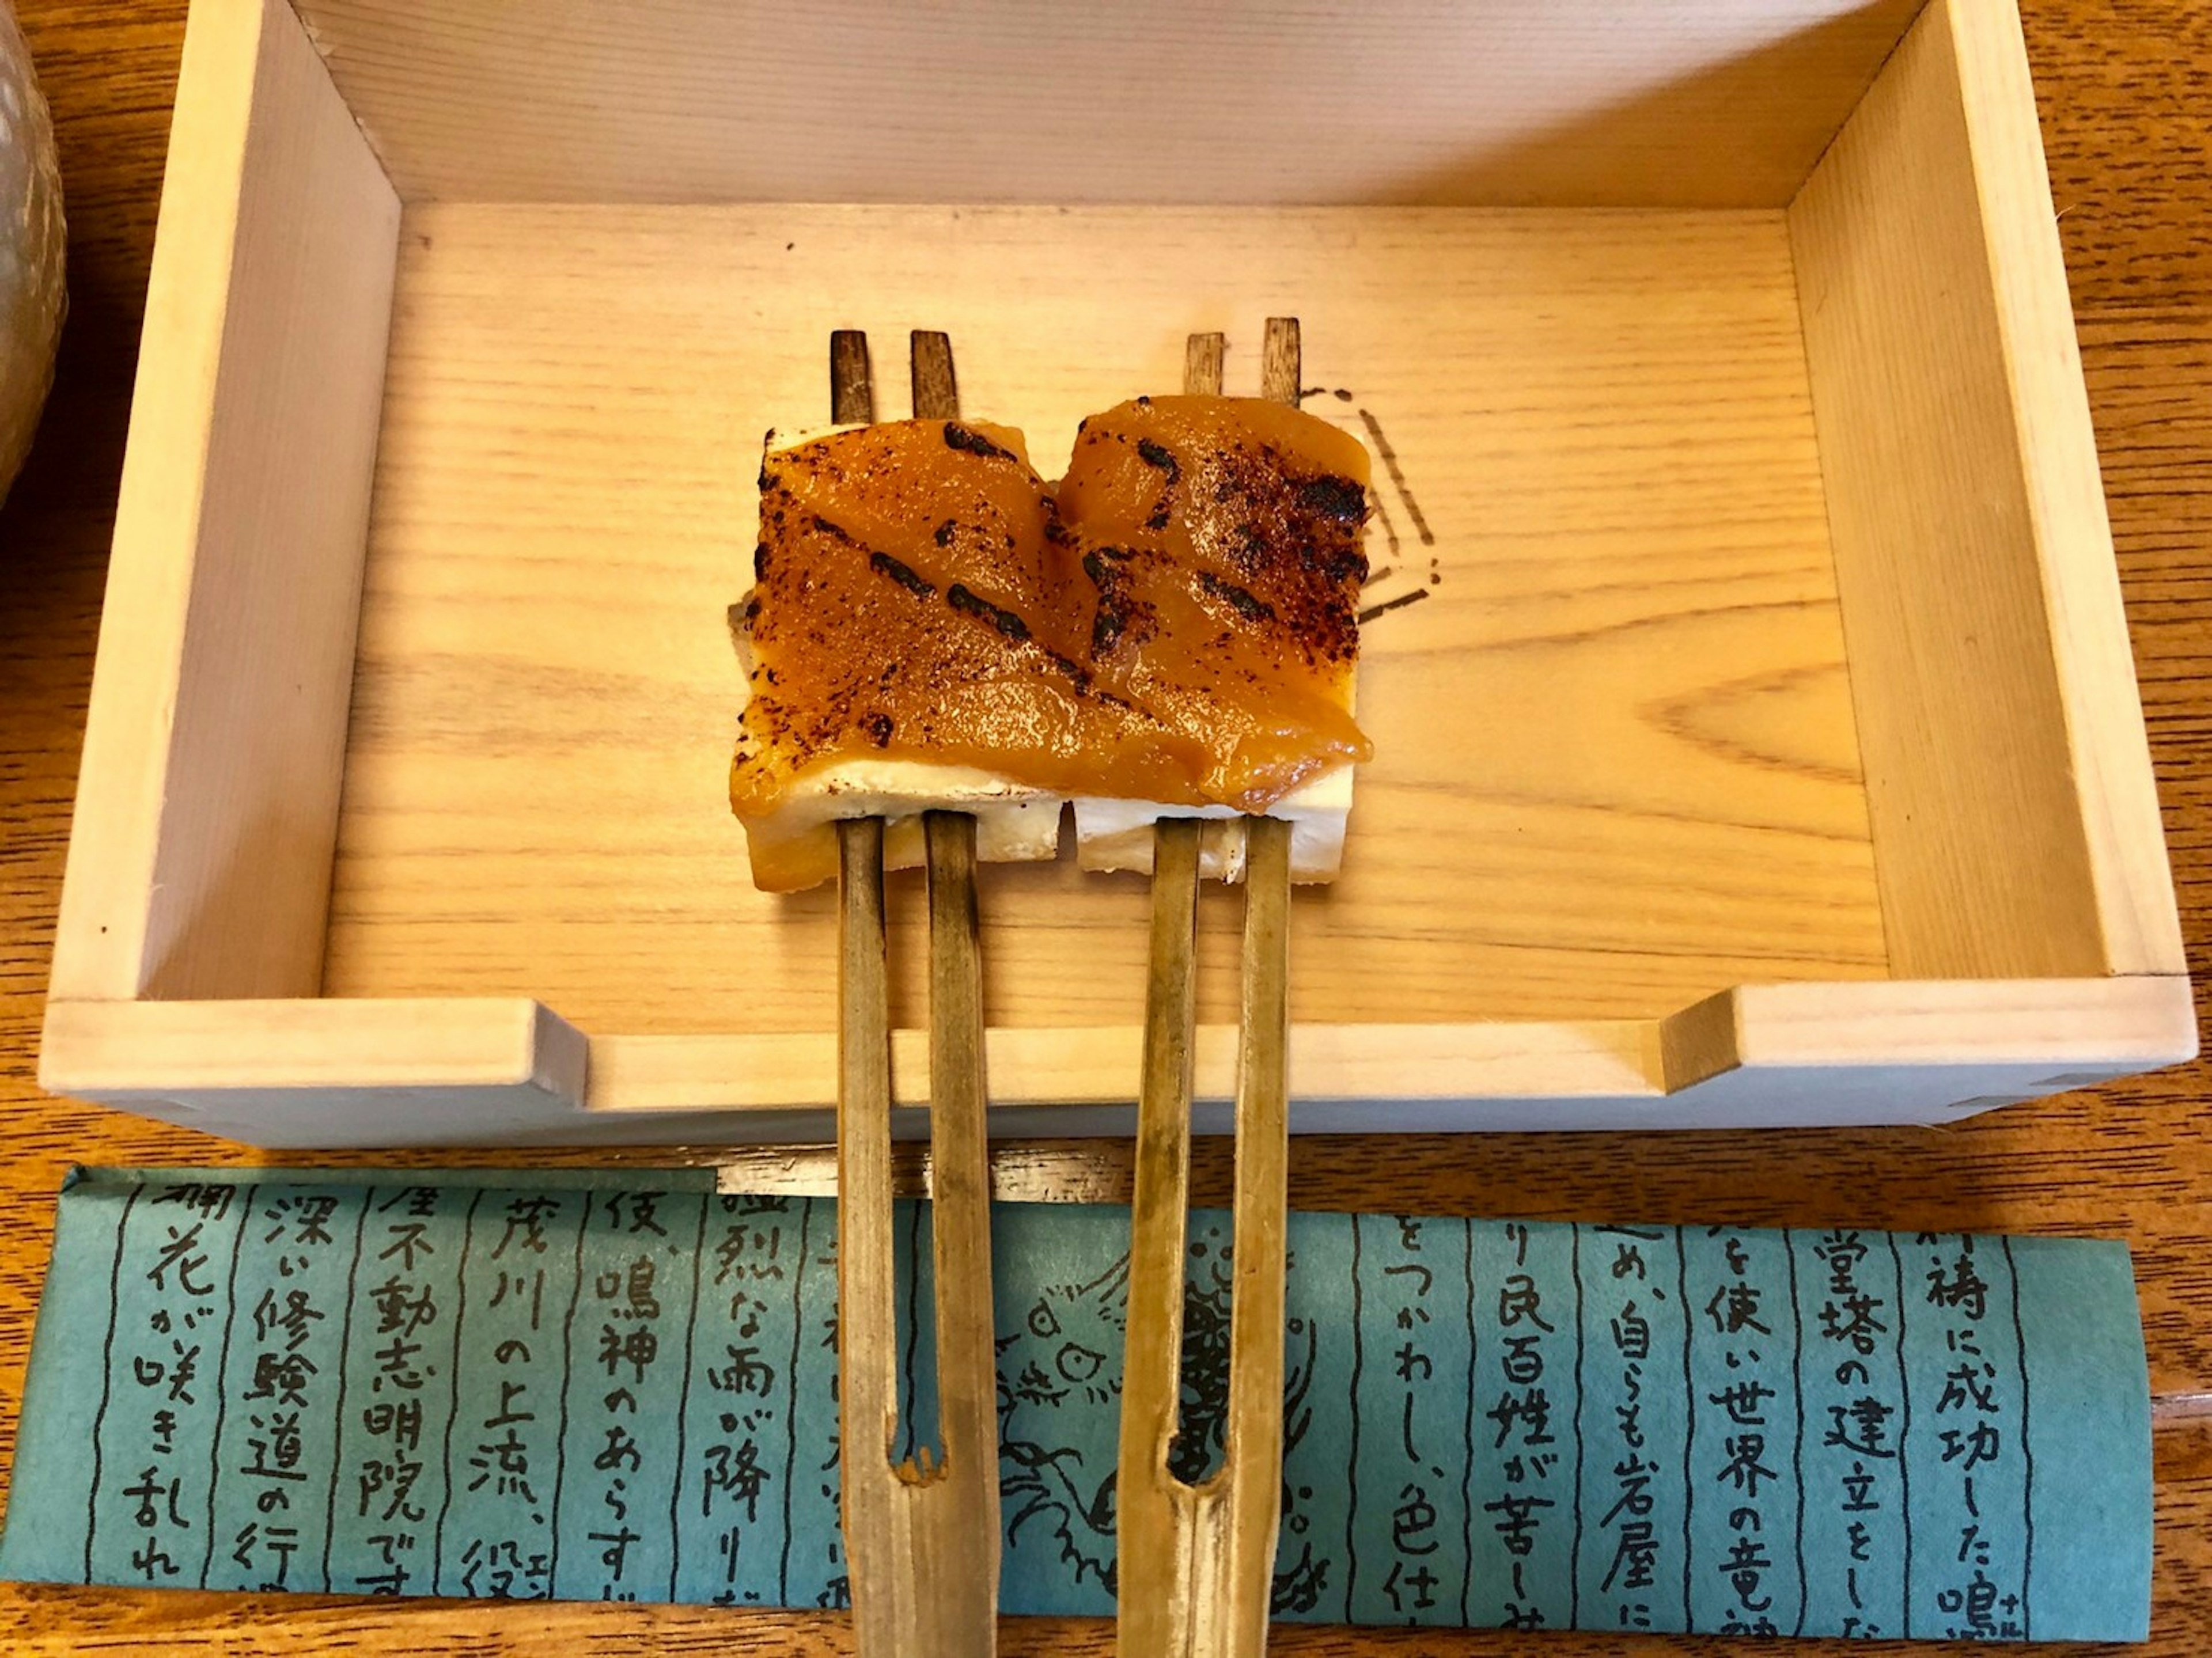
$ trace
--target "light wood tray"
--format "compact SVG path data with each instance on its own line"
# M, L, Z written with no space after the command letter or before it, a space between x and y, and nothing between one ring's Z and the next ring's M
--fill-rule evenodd
M747 579L761 432L821 416L829 330L951 331L968 408L1022 427L1050 474L1085 412L1176 383L1187 332L1228 332L1231 391L1254 391L1260 319L1303 317L1310 409L1365 438L1383 463L1360 708L1378 756L1360 778L1343 881L1295 908L1292 1079L1300 1128L1924 1121L2187 1057L2195 1030L2026 62L2011 0L1767 0L1670 18L1626 0L1288 11L1120 8L1113 30L1148 44L1129 77L1085 78L1097 21L1007 4L964 27L831 3L799 21L702 4L564 1L494 15L462 0L194 0L45 1037L46 1085L270 1145L821 1135L834 1090L833 901L754 892L722 787L738 677L722 616ZM983 885L993 1090L1008 1127L1126 1128L1143 1000L1145 886L1061 865L992 868ZM1206 917L1199 1092L1224 1098L1233 1064L1232 903ZM900 1096L925 1102L918 881L892 891Z

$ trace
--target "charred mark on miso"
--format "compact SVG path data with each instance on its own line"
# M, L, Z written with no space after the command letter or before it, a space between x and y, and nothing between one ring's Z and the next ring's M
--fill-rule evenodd
M1140 437L1136 446L1141 460L1165 475L1163 493L1156 507L1146 521L1147 530L1164 530L1169 523L1173 494L1182 477L1180 464L1171 452L1152 439Z
M1116 566L1133 556L1131 550L1103 545L1085 551L1081 568L1100 593L1100 603L1092 623L1091 647L1094 661L1109 653L1121 638L1131 620L1127 605L1127 573Z
M948 519L936 526L933 537L935 544L940 548L949 547L956 533L957 525L955 520Z
M1091 677L1088 670L1075 661L1054 651L1047 650L1045 654L1051 662L1069 681L1079 695L1087 694L1091 689Z
M1358 586L1368 580L1368 562L1363 551L1354 548L1328 557L1324 562L1325 574L1333 580Z
M888 714L878 711L866 715L860 722L872 743L878 748L887 748L895 732L895 722Z
M1197 577L1200 588L1208 594L1226 603L1245 621L1255 623L1274 620L1276 613L1274 607L1242 586L1224 580L1207 571L1200 570Z
M1363 486L1352 479L1333 475L1303 480L1297 487L1297 499L1301 507L1325 517L1355 525L1364 521L1367 512L1366 491Z
M869 555L869 565L879 574L885 575L917 597L927 598L934 597L937 590L933 585L906 564L883 552L872 550Z
M1086 576L1103 592L1121 579L1121 574L1106 562L1110 557L1127 557L1127 552L1106 548L1086 550L1081 562Z
M947 446L956 451L984 458L1012 460L1016 459L1012 453L994 444L977 432L956 422L947 421L943 427L944 438Z
M1030 637L1029 627L1018 615L995 605L976 595L963 585L954 584L946 592L947 601L954 609L973 615L989 623L1006 638L1025 642Z

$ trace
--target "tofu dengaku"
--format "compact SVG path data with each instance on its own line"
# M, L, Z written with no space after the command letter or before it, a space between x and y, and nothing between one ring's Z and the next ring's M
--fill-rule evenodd
M1338 866L1352 766L1371 750L1351 715L1369 465L1358 441L1314 416L1256 398L1140 398L1085 421L1056 493L1031 468L1020 433L981 422L908 421L769 442L761 471L762 514L753 590L735 615L749 676L731 780L731 803L747 831L755 884L769 890L798 890L836 872L835 821L865 815L888 818L887 863L920 862L919 814L935 808L974 812L983 859L1050 859L1058 851L1060 805L1075 802L1079 857L1086 868L1148 868L1151 822L1162 815L1290 817L1297 878L1328 879ZM1212 873L1237 874L1242 837L1214 836Z

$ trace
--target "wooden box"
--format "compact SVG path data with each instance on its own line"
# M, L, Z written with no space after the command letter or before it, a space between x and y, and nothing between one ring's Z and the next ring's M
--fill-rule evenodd
M2196 1032L2029 77L2014 0L1383 0L1355 5L757 6L707 0L195 0L184 62L44 1045L46 1086L271 1146L825 1136L833 1089L833 899L757 894L722 791L738 678L723 617L746 580L762 430L823 416L829 330L869 328L884 380L913 326L951 331L969 410L1024 426L1050 472L1084 412L1176 381L1188 331L1228 331L1231 390L1254 390L1262 318L1302 316L1313 408L1367 438L1385 473L1361 708L1379 752L1361 779L1342 883L1299 896L1295 919L1294 1121L1306 1129L1921 1122L2187 1058ZM986 872L990 1063L1002 1130L1121 1128L1137 1078L1146 887L1060 864ZM1232 899L1207 904L1200 1127L1219 1127L1233 1060ZM919 894L894 890L898 1022L921 1022ZM927 1101L926 1058L911 1028L896 1050L900 1096Z

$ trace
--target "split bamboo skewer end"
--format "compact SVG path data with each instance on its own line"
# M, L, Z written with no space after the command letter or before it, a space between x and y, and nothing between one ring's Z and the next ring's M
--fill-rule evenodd
M1132 1251L1118 1489L1118 1652L1121 1658L1258 1658L1265 1652L1280 1506L1287 1196L1288 932L1291 883L1289 824L1265 817L1247 819L1243 989L1237 1090L1230 1388L1223 1466L1202 1485L1187 1485L1170 1472L1181 1395L1180 1376L1200 833L1196 819L1164 819L1156 829L1152 947L1132 1218ZM1262 353L1262 393L1296 407L1302 363L1298 321L1269 319ZM1185 392L1216 395L1222 390L1225 341L1220 334L1193 334L1187 343Z
M994 1649L999 1559L995 1380L990 1314L988 1157L973 818L933 811L926 819L931 925L932 1127L940 1415L945 1455L890 1465L897 1421L896 1325L891 1258L890 1082L880 818L840 824L840 1254L845 1540L859 1643L862 1653L986 1658ZM1201 829L1197 820L1164 820L1156 831L1152 958L1139 1112L1119 1499L1119 1650L1125 1658L1257 1658L1265 1649L1279 1505L1286 1216L1289 826L1265 818L1247 820L1244 965L1238 1077L1230 1400L1224 1466L1200 1486L1185 1485L1168 1471L1178 1413ZM953 418L959 410L949 339L917 331L909 345L916 417ZM841 425L873 418L866 337L842 330L831 339L832 416ZM1270 319L1261 358L1265 394L1296 405L1301 363L1297 319ZM1219 392L1226 342L1213 333L1188 342L1186 391Z
M888 970L883 899L883 819L840 823L839 1295L843 1533L858 1647L867 1658L988 1658L994 1651L1000 1540L995 1357L992 1328L987 1112L974 818L933 811L925 819L930 920L931 1153L940 1460L924 1447L911 1462L891 1464L898 1422ZM839 331L831 338L832 420L862 424L874 418L867 342L859 331ZM916 416L949 418L958 413L949 340L916 332L911 356Z

